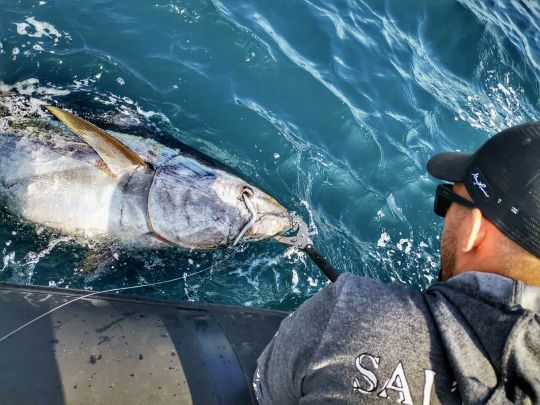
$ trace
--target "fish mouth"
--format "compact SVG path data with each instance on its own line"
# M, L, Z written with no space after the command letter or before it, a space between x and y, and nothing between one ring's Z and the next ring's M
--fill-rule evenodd
M257 219L246 233L245 236L246 239L261 239L268 238L285 233L295 227L293 216L285 210L284 212L274 213L275 212L267 213L260 213Z
M288 231L296 225L292 218L290 213L278 202L274 198L258 189L249 187L243 187L241 194L241 198L245 205L248 215L244 224L240 231L236 236L233 243L234 246L241 240L259 240L273 237Z

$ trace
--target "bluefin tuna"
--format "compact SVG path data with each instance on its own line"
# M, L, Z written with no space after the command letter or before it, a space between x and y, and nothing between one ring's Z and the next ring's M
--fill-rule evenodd
M49 106L49 110L77 136L72 135L63 125L37 124L32 128L12 127L0 133L0 206L15 215L75 237L93 241L112 240L139 247L181 246L187 248L206 249L227 246L239 240L258 240L281 234L294 226L292 217L284 207L263 191L217 165L205 156L186 146L176 149L165 146L152 139L118 132L104 131L78 116L58 108Z

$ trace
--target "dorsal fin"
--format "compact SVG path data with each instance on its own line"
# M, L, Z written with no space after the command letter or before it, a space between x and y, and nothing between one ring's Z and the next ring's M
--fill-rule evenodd
M115 138L110 135L89 122L68 112L53 106L45 106L48 110L85 142L94 149L103 160L114 175L119 176L124 173L131 171L137 167L149 168L148 166L137 154Z

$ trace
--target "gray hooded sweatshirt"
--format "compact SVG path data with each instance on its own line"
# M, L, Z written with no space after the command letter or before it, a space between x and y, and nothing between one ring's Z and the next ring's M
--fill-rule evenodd
M282 322L278 331L259 359L253 384L260 404L353 404L366 403L389 404L397 402L402 404L469 403L473 404L540 403L540 289L493 274L468 272L431 287L423 293L346 273L306 302Z

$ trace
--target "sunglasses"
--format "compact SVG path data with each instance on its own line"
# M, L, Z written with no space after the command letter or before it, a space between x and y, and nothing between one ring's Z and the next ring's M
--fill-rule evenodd
M452 203L454 202L458 204L472 209L477 208L474 203L460 196L452 191L452 184L441 184L437 186L436 191L434 205L434 211L437 216L445 217Z

